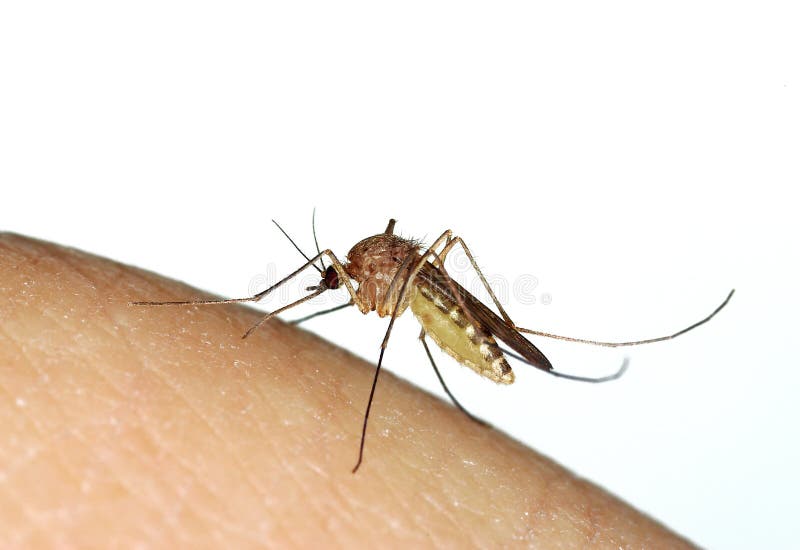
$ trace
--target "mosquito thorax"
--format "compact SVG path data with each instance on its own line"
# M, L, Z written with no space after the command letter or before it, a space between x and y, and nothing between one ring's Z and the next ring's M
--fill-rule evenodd
M405 273L413 268L411 257L419 257L420 246L418 242L392 234L382 233L360 241L348 253L345 268L349 276L358 283L357 295L367 307L362 309L363 312L376 311L381 317L392 314L400 291L404 281L398 277L392 289L393 299L387 300L386 296L401 267ZM405 299L398 314L408 305Z

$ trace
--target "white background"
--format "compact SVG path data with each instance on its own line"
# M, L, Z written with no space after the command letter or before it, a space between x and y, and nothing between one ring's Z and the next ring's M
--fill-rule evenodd
M381 231L393 216L402 234L432 240L448 227L464 237L488 275L510 282L537 279L539 285L503 299L520 325L579 336L619 340L666 334L705 316L736 286L730 307L711 323L675 341L619 351L534 339L561 371L599 374L613 371L627 353L632 365L624 379L600 387L557 379L518 363L513 387L498 387L437 353L452 390L475 413L658 518L700 544L718 548L789 547L796 543L799 363L795 343L798 310L796 224L800 110L797 24L787 2L671 2L654 9L639 2L477 3L406 2L389 7L368 3L158 2L8 2L0 10L0 228L68 244L163 273L221 295L240 296L300 265L302 259L268 221L276 217L307 251L313 250L310 217L315 205L320 243L343 257L356 240ZM307 323L308 328L374 361L387 322L352 310ZM418 327L410 314L397 324L386 358L387 368L434 392L441 393L416 338Z

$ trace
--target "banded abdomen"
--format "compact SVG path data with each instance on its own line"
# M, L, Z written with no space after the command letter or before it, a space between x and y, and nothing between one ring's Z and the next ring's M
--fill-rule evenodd
M416 291L413 296L410 305L412 311L422 325L425 331L436 343L441 348L461 363L474 370L479 374L499 383L510 384L514 382L514 375L495 339L485 328L471 320L464 312L458 303L421 278L416 278Z

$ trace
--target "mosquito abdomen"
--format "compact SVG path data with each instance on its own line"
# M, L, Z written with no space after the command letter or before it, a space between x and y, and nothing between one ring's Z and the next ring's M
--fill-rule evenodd
M441 348L462 364L467 366L483 376L499 383L510 384L514 382L514 374L492 335L469 320L459 305L429 285L419 282L410 304L412 311L422 325L425 331Z

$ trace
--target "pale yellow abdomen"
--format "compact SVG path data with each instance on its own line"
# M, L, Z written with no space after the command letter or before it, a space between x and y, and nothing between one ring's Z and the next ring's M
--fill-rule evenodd
M466 317L457 304L451 303L440 294L426 285L419 285L411 300L410 308L425 330L438 346L458 361L480 374L498 383L509 384L514 381L514 376L494 338L479 327L475 327Z

